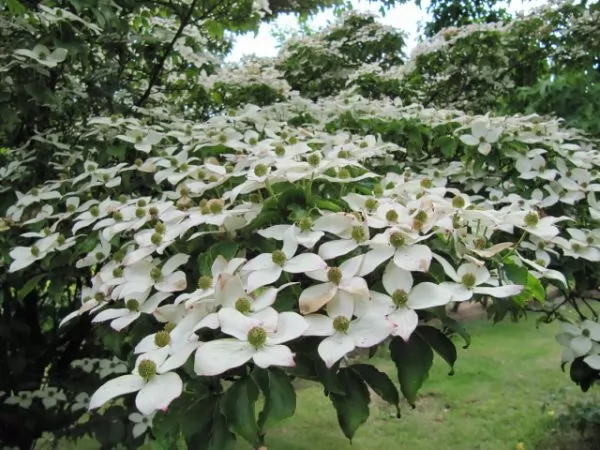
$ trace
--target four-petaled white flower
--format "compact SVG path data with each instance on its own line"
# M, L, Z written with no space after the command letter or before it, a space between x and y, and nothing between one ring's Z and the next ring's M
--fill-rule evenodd
M477 146L478 152L484 155L488 155L491 151L493 143L494 145L499 140L503 130L500 128L491 127L488 121L484 119L479 119L472 122L471 127L471 134L464 134L460 136L460 140L465 144L471 146Z
M282 344L296 339L306 331L308 324L302 316L292 312L281 313L264 321L249 317L232 308L223 308L218 313L221 331L233 338L218 339L206 343L199 348L195 355L195 370L198 375L207 376L214 376L240 366L251 360L259 367L264 368L271 366L291 367L295 365L293 352L288 347Z
M129 420L134 423L132 430L132 434L135 439L145 433L148 429L152 427L152 423L155 413L155 412L148 415L145 415L135 412L128 416Z

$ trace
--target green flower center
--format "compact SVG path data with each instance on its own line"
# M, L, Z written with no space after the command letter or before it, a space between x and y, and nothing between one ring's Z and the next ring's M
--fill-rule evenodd
M466 203L464 198L461 196L455 196L452 200L452 206L455 208L464 208L465 204Z
M327 277L328 281L336 285L340 283L342 279L343 275L341 269L337 267L332 267L328 270L327 275Z
M100 302L104 301L105 297L103 293L99 292L98 292L94 295L94 299L99 302Z
M143 208L137 208L135 212L136 217L139 218L143 218L146 214L146 210Z
M379 203L376 199L372 198L368 198L365 202L365 207L368 211L372 211L376 209L377 208Z
M432 188L433 184L432 180L428 179L422 179L420 182L420 186L425 189L429 189Z
M137 137L136 135L135 141L136 143L140 143L143 142L143 137L139 135Z
M206 290L211 288L213 284L213 280L212 277L208 276L201 276L199 280L197 285L199 289Z
M289 139L289 143L292 145L295 145L298 141L297 137L293 136L292 135Z
M311 218L309 217L304 217L299 221L298 226L302 232L306 232L311 230L313 226L313 222Z
M422 210L419 210L415 216L414 219L422 223L426 222L426 221L428 218L428 216L426 212Z
M123 194L120 194L118 198L118 201L123 204L127 202L128 200L128 199L127 195Z
M593 244L594 242L594 238L592 236L588 236L586 239L587 244Z
M134 163L136 167L140 167L143 163L143 160L139 158L137 158L134 162Z
M333 327L336 332L341 333L347 333L348 329L349 329L350 321L347 317L341 316L337 316L333 321Z
M576 251L577 252L582 250L582 248L581 244L575 242L571 244L572 250Z
M126 307L129 311L134 312L138 312L139 310L139 302L135 299L128 299L126 303Z
M591 333L590 334L590 330L586 328L585 328L583 329L582 330L582 336L587 337L589 338Z
M546 266L546 262L544 260L540 259L536 259L534 262L538 265L544 267Z
M392 299L396 307L402 307L406 305L408 301L408 293L403 290L399 289L394 291L392 295Z
M112 218L117 222L121 222L123 220L123 216L121 212L120 211L116 211L112 214Z
M98 217L100 213L99 207L96 205L95 205L90 208L90 214L94 217Z
M258 349L264 347L267 339L267 331L260 327L254 327L248 332L247 337L248 342L255 348Z
M224 203L222 200L218 199L211 199L207 204L209 211L213 214L218 214L222 212L224 208Z
M154 340L156 345L161 348L164 347L168 346L171 342L171 337L168 331L163 330L156 333L155 336Z
M138 372L141 377L147 382L156 376L157 367L155 362L151 360L145 359L147 360L142 360L138 366Z
M387 212L385 216L386 220L390 222L396 222L398 219L399 217L398 212L392 209L388 211Z
M343 168L339 170L338 174L338 178L343 179L347 179L351 177L351 174L349 170L345 168Z
M277 147L276 145L275 151L274 149L276 155L279 157L283 157L284 156L286 152L285 147L281 146L283 145L278 145Z
M282 266L286 263L287 259L286 254L281 250L275 250L272 254L272 259L273 263L278 264L276 265Z
M159 222L155 225L154 229L156 233L164 234L166 230L166 227L164 223L163 222Z
M31 253L34 257L38 257L40 254L40 252L39 248L35 245L33 245L30 249Z
M112 272L113 277L117 278L121 278L122 277L124 272L122 268L120 267L115 267Z
M66 208L68 212L74 212L76 210L76 206L74 204L70 204L66 206L68 207Z
M262 164L259 164L255 166L254 170L254 174L258 177L264 177L266 174L267 176L268 169L266 165Z
M483 237L478 237L480 238L476 238L474 242L475 248L480 249L480 250L485 248L487 243L487 240Z
M314 167L318 166L321 161L321 159L320 155L316 153L312 153L312 154L308 156L307 161L309 164L310 165Z
M156 267L153 267L150 272L150 276L154 281L158 281L162 276L162 272L160 268Z
M399 248L405 245L405 236L399 232L395 232L390 235L389 241L391 245L395 248Z
M185 197L189 196L190 192L189 188L185 186L182 186L180 189L180 195L184 197Z
M155 245L159 245L162 241L163 237L161 233L156 232L151 235L151 243Z
M476 276L472 273L467 273L462 276L461 280L462 284L468 288L472 288L475 286L477 279L476 281Z
M529 227L534 227L538 224L539 220L539 215L535 212L530 212L525 215L524 220L524 224Z
M346 150L340 150L337 155L339 159L346 159L350 157L350 152Z
M243 314L247 314L251 312L252 308L252 304L250 300L246 297L241 297L236 300L235 305L235 309L241 313Z
M351 235L352 239L359 243L363 242L367 240L367 234L363 226L354 226L352 229Z

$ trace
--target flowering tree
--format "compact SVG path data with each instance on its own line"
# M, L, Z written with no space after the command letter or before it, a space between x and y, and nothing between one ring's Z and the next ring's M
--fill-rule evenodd
M247 27L241 16L252 11L257 21L274 11L267 2L236 2L237 6L178 3L176 17L155 4L114 5L105 12L78 4L14 13L3 28L3 94L18 106L4 105L11 119L1 130L8 146L2 150L2 329L4 337L2 441L17 445L28 444L45 429L73 438L89 432L107 449L119 441L134 448L148 438L169 449L182 439L193 448L222 449L238 438L257 448L266 444L269 429L295 413L295 378L319 382L335 407L342 432L349 439L368 418L371 391L399 410L401 395L413 406L437 353L453 368L456 358L455 333L470 343L468 332L446 314L446 304L484 297L492 299L490 311L495 320L520 316L529 301L543 302L551 285L572 301L590 287L600 259L597 152L595 139L548 116L478 114L476 98L466 97L474 114L458 110L456 99L411 103L445 84L426 75L422 58L457 48L434 39L429 50L404 59L401 32L380 26L371 16L351 14L321 33L289 43L277 60L252 60L228 67L219 59L228 48L226 27ZM560 338L573 380L586 389L598 375L598 324L574 303L583 322L567 326ZM397 367L397 383L370 364L347 358L356 348L387 352ZM558 14L553 6L496 33L501 48L523 23ZM458 31L468 37L486 31L485 27ZM438 73L456 69L440 59Z

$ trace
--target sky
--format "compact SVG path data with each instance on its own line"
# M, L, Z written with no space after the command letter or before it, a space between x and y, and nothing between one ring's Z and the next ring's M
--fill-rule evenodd
M278 52L276 39L272 37L271 32L276 27L285 28L297 28L297 19L292 15L282 15L275 22L275 26L268 24L263 24L256 36L252 33L238 37L232 52L228 56L228 61L239 61L242 56L254 54L260 57L269 57L276 56ZM427 15L425 11L430 1L423 0L421 10L411 1L393 8L388 11L385 16L380 18L381 23L403 29L407 34L407 53L408 55L417 43L418 29L418 24L426 19ZM521 0L513 0L508 10L512 12L527 11L546 2L545 0L530 0L523 4ZM330 10L315 16L311 23L312 28L322 28L335 18ZM366 0L352 0L352 4L356 10L365 12L369 11L378 14L379 5L375 3L370 3Z

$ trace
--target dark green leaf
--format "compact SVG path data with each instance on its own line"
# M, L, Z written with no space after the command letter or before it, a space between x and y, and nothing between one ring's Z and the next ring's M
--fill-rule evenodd
M258 434L258 426L255 415L255 404L258 398L258 389L252 379L240 379L230 386L223 398L221 407L229 426L230 430L241 436L252 445L257 444Z
M455 138L451 136L442 136L438 138L437 142L443 155L449 159L454 157L456 153L457 146L457 142Z
M427 378L433 362L433 352L429 344L417 334L413 333L407 343L400 337L394 337L390 344L390 351L392 359L396 365L402 393L412 407L414 407L417 393Z
M437 328L425 325L423 325L418 327L416 331L433 349L437 354L447 362L451 369L449 375L454 375L454 365L457 359L457 351L455 346L451 339L443 333Z
M330 398L336 410L339 424L345 436L351 441L356 431L369 417L369 406L370 398L368 389L365 383L359 375L353 371L347 368L339 369L338 376L339 382L345 393L343 394L330 393Z
M46 274L40 274L35 276L26 282L21 289L18 290L17 297L20 301L27 296L33 289L35 289L46 276Z
M288 375L283 370L273 367L266 370L256 370L254 376L265 397L265 401L263 409L259 415L258 425L262 435L270 427L275 424L294 415L296 407L296 393Z
M385 401L395 407L397 412L397 416L400 417L400 406L399 408L400 396L398 390L386 373L380 371L372 365L364 364L353 364L350 368L359 374L361 377L375 393Z

